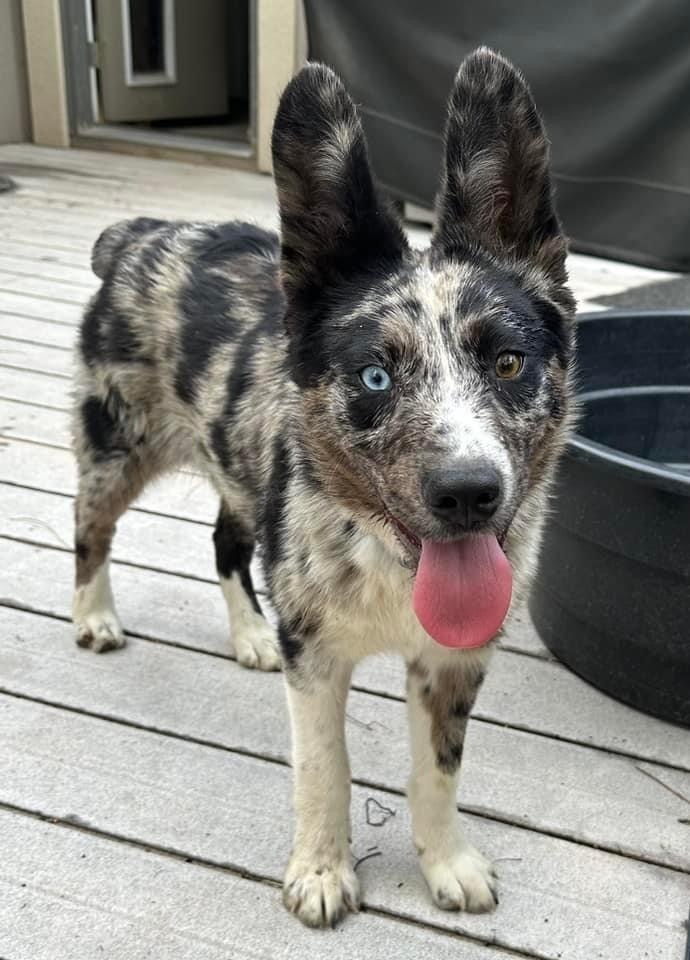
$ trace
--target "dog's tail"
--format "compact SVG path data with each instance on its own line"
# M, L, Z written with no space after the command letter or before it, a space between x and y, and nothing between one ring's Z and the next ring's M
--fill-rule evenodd
M166 221L151 218L142 217L134 219L120 221L106 228L99 236L92 250L91 262L92 270L97 277L102 280L106 278L131 242L165 225Z

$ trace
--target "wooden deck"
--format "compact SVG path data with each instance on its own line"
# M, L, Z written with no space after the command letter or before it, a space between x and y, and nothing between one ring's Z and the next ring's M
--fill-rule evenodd
M690 886L690 732L632 711L594 690L550 658L526 619L500 647L470 724L459 801L473 839L498 865L502 903L488 916L443 913L432 906L415 862L403 789L409 769L401 668L394 660L370 660L357 671L348 710L353 777L354 856L377 853L359 865L366 908L333 933L309 933L281 909L278 886L291 838L289 743L281 677L244 671L230 659L224 608L215 580L210 535L216 499L199 476L181 473L147 492L121 523L114 547L113 577L119 609L131 638L126 650L100 657L75 647L70 624L72 509L75 475L68 442L71 352L81 308L96 282L89 269L89 248L104 225L128 215L276 220L271 181L256 175L103 154L13 146L0 148L0 172L14 177L20 189L0 196L0 748L0 959L7 960L95 960L273 958L432 958L436 960L597 960L683 960ZM659 273L574 255L571 266L576 293L594 310L597 298L665 278ZM364 809L371 796L395 812L380 826L368 825Z

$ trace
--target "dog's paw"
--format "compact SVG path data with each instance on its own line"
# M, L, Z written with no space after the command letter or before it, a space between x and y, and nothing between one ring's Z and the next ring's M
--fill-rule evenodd
M89 614L80 619L75 621L76 631L76 642L81 647L90 649L94 652L101 653L120 648L124 646L126 642L124 632L115 613L111 611L101 611Z
M278 642L275 631L263 617L258 615L240 626L233 635L233 644L237 660L243 667L268 671L280 670L281 660Z
M334 927L347 911L358 912L360 900L358 880L351 865L348 854L347 859L331 863L312 862L293 859L288 867L283 888L283 901L288 910L293 913L308 927Z
M422 856L421 865L435 904L443 910L463 910L473 913L480 913L492 911L498 902L496 891L495 873L489 862L471 844L464 844L456 852L444 857L425 863Z

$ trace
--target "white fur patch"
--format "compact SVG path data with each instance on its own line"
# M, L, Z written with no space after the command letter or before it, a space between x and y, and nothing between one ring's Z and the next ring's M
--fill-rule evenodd
M220 577L220 585L227 604L230 622L232 642L238 662L244 666L268 671L280 669L281 662L277 639L275 631L262 615L257 612L242 585L239 574L234 573L228 578Z
M115 610L109 576L108 562L106 561L98 569L89 583L76 588L73 600L73 618L77 631L77 642L79 646L87 647L96 653L123 647L126 641L123 630Z
M465 910L472 913L480 913L492 911L497 906L493 891L495 875L489 862L468 841L462 841L433 857L429 857L426 853L420 856L420 864L434 901L439 908L446 910Z
M449 370L443 394L449 399L439 406L436 416L437 423L447 431L447 443L449 459L455 461L484 461L498 471L503 483L505 499L511 500L515 483L513 466L504 443L497 434L495 427L490 418L476 410L469 399L458 394L456 379Z
M302 859L299 853L291 859L284 878L283 899L285 906L309 927L333 926L345 913L358 911L360 898L359 883L352 866L348 852L343 859L327 861L311 856Z
M322 175L326 178L338 181L342 175L342 168L354 144L361 133L359 127L351 122L340 120L336 120L331 124L328 135L324 140L320 148L319 157L319 168Z

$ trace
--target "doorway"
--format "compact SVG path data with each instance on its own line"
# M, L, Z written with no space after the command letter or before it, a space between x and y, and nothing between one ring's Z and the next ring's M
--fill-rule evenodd
M224 153L244 158L252 156L251 0L63 0L63 25L68 27L66 54L70 79L74 135L83 137L123 141L155 147L207 153Z

